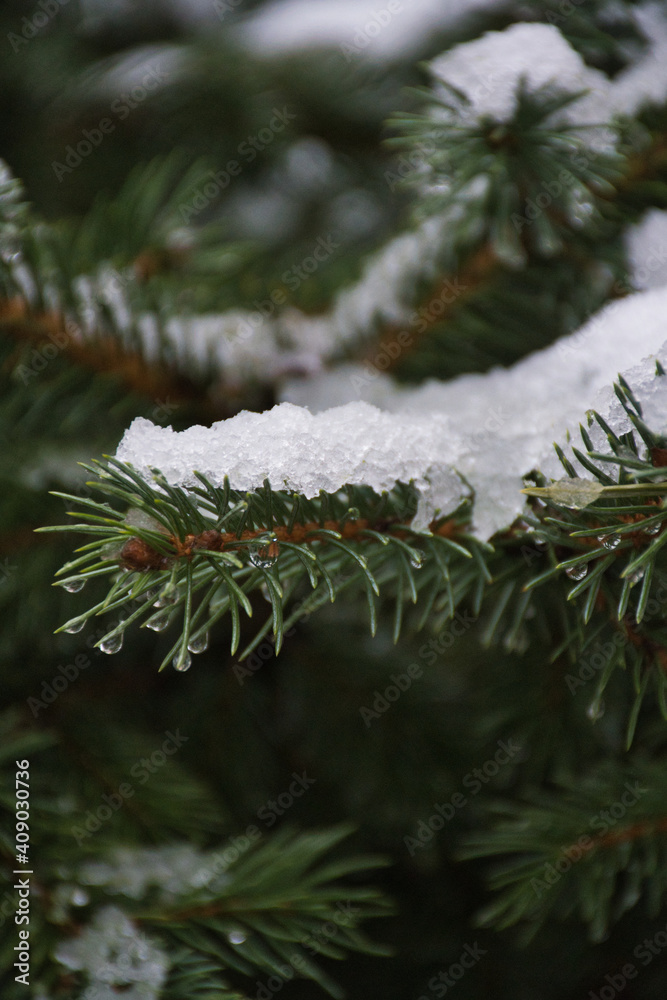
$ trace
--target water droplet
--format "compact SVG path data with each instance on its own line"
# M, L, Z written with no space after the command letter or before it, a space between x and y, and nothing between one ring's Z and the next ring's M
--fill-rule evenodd
M616 549L621 542L621 536L615 533L598 536L597 540L601 543L604 548L611 550Z
M234 930L229 933L228 938L229 942L236 945L244 943L247 939L247 935L242 931L238 930Z
M159 594L158 597L153 606L157 608L162 608L175 603L180 595L177 587L171 584L167 584Z
M72 580L62 584L63 588L70 593L76 593L82 590L86 583L85 579L80 578L78 579Z
M171 619L171 612L168 610L163 610L151 616L145 623L145 627L157 632L161 632L167 628Z
M72 624L65 627L64 631L68 633L76 633L80 632L83 628L85 624L85 619L80 621L74 621Z
M653 524L646 526L643 530L645 534L652 535L657 535L660 531L662 523L658 522Z
M208 631L204 633L191 638L188 644L188 650L194 654L201 654L208 648L209 642L209 636Z
M6 226L0 241L0 257L6 264L10 264L19 260L22 256L21 247L20 234L18 229L14 224L10 223Z
M262 545L255 549L250 549L249 558L251 564L260 569L269 569L274 566L278 558L280 548L277 540L273 540L267 545Z
M350 507L347 512L346 517L347 520L356 520L361 517L360 510L356 507Z
M645 574L645 567L640 567L630 574L628 578L631 585L635 585L643 579Z
M158 597L158 591L154 588L152 588L138 595L135 599L137 603L152 602Z
M419 550L414 550L413 554L410 558L410 564L413 568L417 569L421 569L423 565L424 561L424 553Z
M21 259L22 255L21 250L4 250L0 252L3 261L7 264L15 263Z
M603 716L605 711L605 704L603 699L596 699L590 703L586 710L586 714L593 723Z
M180 672L185 672L192 666L192 659L189 653L184 656L177 655L173 658L172 663L174 669Z
M582 580L587 574L588 570L588 566L586 562L581 562L566 568L565 572L568 577L573 580L576 581Z
M76 887L71 894L71 903L75 906L85 906L89 902L90 898L87 892Z
M117 633L102 641L99 646L100 650L109 655L113 655L121 650L123 643L123 633Z

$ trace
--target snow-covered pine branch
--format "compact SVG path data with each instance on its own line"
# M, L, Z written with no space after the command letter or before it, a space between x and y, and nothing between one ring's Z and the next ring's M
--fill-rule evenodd
M286 628L347 587L365 587L373 631L376 620L375 596L385 587L395 604L394 639L400 634L407 595L414 604L427 592L426 614L440 592L440 615L453 616L457 604L470 595L479 612L485 588L494 588L487 558L502 559L503 539L528 540L526 500L521 492L525 476L562 478L561 460L568 474L615 482L580 450L581 461L554 453L553 442L579 441L578 424L584 424L584 449L628 465L621 475L639 473L652 489L667 454L667 345L663 323L667 288L641 292L610 305L575 334L511 367L409 390L384 382L386 411L359 400L316 413L287 401L264 413L243 412L209 427L193 426L179 433L138 417L123 437L115 459L98 469L97 489L115 504L84 501L83 523L71 527L98 538L58 573L65 588L77 592L91 577L110 576L109 596L61 627L78 632L92 615L120 612L120 617L97 643L105 653L118 652L128 625L135 621L159 632L181 620L181 633L162 661L184 671L208 643L208 629L224 614L232 614L232 652L241 639L240 610L252 616L250 594L263 588L272 613L242 653L243 659L272 627L278 651ZM599 544L584 552L563 533L544 532L548 543L572 549L565 571L598 558L594 580L615 560L607 554L607 534L623 523L621 510L611 509L593 529ZM631 508L640 521L649 519L636 547L620 546L618 555L631 558L620 574L654 559L661 544L662 507ZM519 559L511 570L529 584L530 565ZM597 498L575 503L560 495L553 499L562 506L585 507ZM611 388L622 367L622 400ZM496 554L486 541L497 537L501 547ZM335 384L349 395L355 379L345 383ZM591 407L598 413L597 422L585 413ZM300 596L309 581L312 594Z

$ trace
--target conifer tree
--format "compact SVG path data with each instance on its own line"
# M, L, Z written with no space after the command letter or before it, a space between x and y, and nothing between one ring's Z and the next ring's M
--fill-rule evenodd
M667 217L667 13L662 4L609 0L393 0L378 4L304 0L121 3L10 0L2 9L0 212L0 611L2 618L0 983L3 1000L252 1000L331 998L550 1000L662 998L667 930Z

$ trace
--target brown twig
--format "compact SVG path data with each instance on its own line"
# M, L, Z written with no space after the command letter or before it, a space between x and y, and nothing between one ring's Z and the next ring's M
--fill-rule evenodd
M243 531L240 536L233 532L221 532L215 529L209 529L199 534L188 534L182 539L172 535L164 535L175 551L171 556L157 550L141 538L132 537L124 544L119 556L121 564L127 569L135 571L162 570L171 565L174 559L191 559L197 551L216 551L232 550L241 543L248 542L270 531L276 538L266 541L267 558L275 558L279 553L280 541L303 545L312 542L326 543L326 537L318 534L322 529L338 532L344 540L362 540L364 531L370 527L377 532L387 532L391 530L396 537L404 538L410 523L401 523L398 518L388 518L372 524L364 517L342 523L334 520L326 520L322 525L318 522L296 523L289 529L283 525L277 525L269 529L265 528ZM453 519L449 519L440 524L433 522L431 529L435 534L452 539L466 527Z
M176 404L201 402L202 390L185 377L160 362L148 363L139 352L126 347L114 335L103 333L85 338L77 327L56 311L33 312L22 298L0 301L0 332L12 337L20 344L42 345L46 341L73 362L87 369L119 378L129 390L154 400L169 399Z

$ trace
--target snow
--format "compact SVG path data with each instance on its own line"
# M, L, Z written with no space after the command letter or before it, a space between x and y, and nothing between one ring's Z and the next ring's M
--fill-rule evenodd
M345 340L357 340L363 334L369 336L377 322L400 323L406 321L412 313L411 302L415 286L420 279L435 280L439 272L438 261L448 237L454 212L425 219L415 230L398 235L368 260L357 283L340 291L334 300L326 331L326 342L338 344Z
M667 372L667 340L654 355L647 358L623 373L624 378L640 405L642 418L650 429L658 433L667 433L667 376L656 375L656 359ZM594 406L618 436L633 430L633 426L618 398L611 387L607 386L599 391ZM605 434L596 422L590 427L589 432L595 451L608 451Z
M558 116L572 124L596 124L608 121L610 82L604 74L587 66L554 25L534 23L517 23L500 32L488 32L478 39L455 47L438 57L429 64L431 72L436 79L456 88L465 98L456 105L456 117L472 123L488 117L499 122L510 121L517 108L517 98L522 80L530 92L545 87L573 93L585 90L589 92L567 107ZM447 90L443 96L452 102L451 92Z
M667 57L667 19L664 4L644 3L629 12L646 41L647 51L611 80L603 73L587 66L554 25L518 22L501 32L489 32L474 41L457 46L430 62L431 72L436 78L457 88L467 100L457 107L457 115L472 122L486 116L501 122L509 120L515 111L519 83L523 79L531 92L546 85L572 93L582 90L589 92L562 111L558 117L575 125L604 123L613 115L635 116L645 104L662 105L667 99L667 75L664 70ZM610 130L600 130L595 137L591 134L592 143L600 149L609 144Z
M465 375L446 383L431 380L416 389L398 388L388 376L368 366L351 366L307 381L286 383L282 397L317 411L322 398L331 407L361 398L399 416L423 419L424 424L444 413L463 450L458 458L449 460L475 491L474 524L476 533L484 539L509 526L523 510L524 500L520 493L524 478L533 468L558 480L564 473L552 445L555 440L564 446L569 435L580 443L578 424L585 421L586 409L596 408L618 434L630 429L628 421L610 386L621 371L645 404L644 419L654 431L667 431L667 379L656 377L655 357L667 368L667 287L635 294L609 304L574 333L542 351L533 353L508 370L498 367L485 374ZM588 430L598 451L608 451L606 440L596 424Z
M261 487L267 477L274 489L294 490L312 499L322 490L332 494L346 485L368 485L379 493L393 488L397 481L415 484L423 496L415 526L426 528L439 508L445 512L454 508L465 494L464 486L451 467L463 450L446 414L423 416L391 415L360 401L317 414L285 402L264 413L242 412L209 428L196 426L180 432L153 424L144 418L136 418L121 440L116 457L149 478L151 468L158 468L172 485L196 486L195 469L205 475L214 485L222 485L226 474L233 489L244 491Z
M655 3L648 3L638 6L633 12L635 22L648 43L648 48L645 54L618 75L613 84L611 94L613 109L620 114L635 116L643 106L649 104L662 105L667 99L667 74L665 68L667 57L667 19L663 5Z
M630 268L630 274L633 285L640 289L654 288L667 284L667 212L657 209L652 209L646 213L640 222L626 231L626 247Z
M203 372L211 364L227 384L256 378L270 381L290 371L300 371L311 374L320 370L324 361L340 351L341 345L370 336L380 323L405 323L411 318L415 286L422 280L435 280L441 268L439 262L452 224L460 209L427 219L412 230L397 236L369 258L358 281L338 292L328 313L321 316L307 316L288 306L264 315L258 310L231 310L225 313L173 318L167 321L164 332L179 364ZM148 320L144 316L140 328L149 332Z
M476 14L509 6L507 0L468 0L462 5L459 0L317 0L276 0L265 5L238 30L242 42L257 55L280 55L310 48L342 47L348 61L358 53L380 59L404 58L426 44L434 33L455 30L460 24ZM232 10L232 2L226 5Z
M119 995L114 986L130 987L121 994L127 1000L157 1000L166 977L169 964L168 956L142 934L121 910L114 906L107 906L97 911L92 922L77 937L59 944L54 953L57 960L68 968L87 972L90 983L78 1000L113 1000Z
M178 896L186 896L194 891L208 886L216 876L211 867L213 856L204 854L186 843L153 848L118 847L113 851L109 861L89 860L82 865L79 871L79 878L83 884L105 886L109 892L121 894L132 899L143 899L152 890L158 889L160 903L168 903Z

